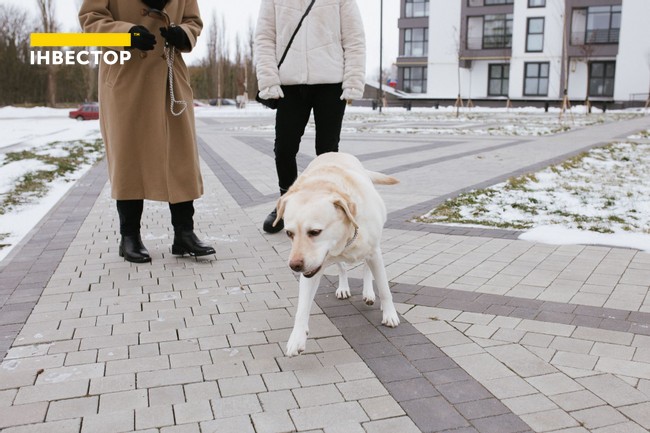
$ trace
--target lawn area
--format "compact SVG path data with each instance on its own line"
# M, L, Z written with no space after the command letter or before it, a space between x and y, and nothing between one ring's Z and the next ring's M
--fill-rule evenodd
M525 230L540 226L559 225L569 228L604 233L650 233L650 144L634 141L647 139L650 134L647 130L624 141L612 143L607 146L593 149L568 160L540 171L513 178L485 189L469 191L451 199L419 218L420 222L444 224L467 224L499 228Z

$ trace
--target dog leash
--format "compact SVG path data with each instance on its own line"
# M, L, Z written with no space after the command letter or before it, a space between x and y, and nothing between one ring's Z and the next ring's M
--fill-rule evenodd
M174 76L173 72L174 62L174 47L167 45L164 47L164 51L168 68L169 94L170 92L170 110L172 115L176 116L180 116L184 112L187 107L187 102L183 100L176 100L174 92ZM175 105L180 105L181 107L180 111L176 112L174 109Z

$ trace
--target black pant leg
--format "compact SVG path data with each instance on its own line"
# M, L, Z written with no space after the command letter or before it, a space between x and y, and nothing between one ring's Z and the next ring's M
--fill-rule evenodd
M300 143L311 112L311 99L304 85L295 85L291 86L282 86L284 97L280 99L276 113L275 140L274 152L280 190L285 191L291 186L297 177L297 169L296 156L299 150Z
M193 221L194 211L193 201L185 201L187 202L173 203L175 204L169 203L172 223L175 232L188 231L192 231L194 228Z
M141 218L143 211L143 204L144 200L117 200L116 202L120 223L120 233L122 236L137 235L140 233L140 228Z
M346 101L340 99L342 91L342 83L324 84L314 86L314 95L313 102L314 118L316 130L315 142L317 155L328 152L337 152L340 139L342 124L346 106Z

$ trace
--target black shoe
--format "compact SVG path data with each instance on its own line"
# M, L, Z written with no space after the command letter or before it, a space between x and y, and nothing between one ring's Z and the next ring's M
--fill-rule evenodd
M122 236L119 247L119 256L130 262L137 263L144 263L151 262L151 258L147 250L143 244L140 235L126 235Z
M277 217L277 209L273 209L273 211L268 215L264 221L263 226L263 230L268 233L274 234L280 231L284 228L284 222L281 218L274 227L273 224Z
M172 246L172 254L177 255L181 255L188 254L192 256L203 256L210 255L215 253L215 249L199 240L198 238L192 230L185 231L175 232L173 245Z

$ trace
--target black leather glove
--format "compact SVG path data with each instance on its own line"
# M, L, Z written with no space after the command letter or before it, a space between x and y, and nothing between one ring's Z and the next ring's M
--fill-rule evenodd
M147 5L150 9L151 8L159 10L163 10L163 9L168 2L168 0L143 0L143 3Z
M167 27L169 28L161 27L160 32L162 36L166 40L168 44L180 50L187 50L191 47L189 39L187 35L183 29L178 26L172 27Z
M134 26L128 31L131 35L131 47L136 48L140 50L145 51L153 50L156 43L155 37L148 29L143 26Z

